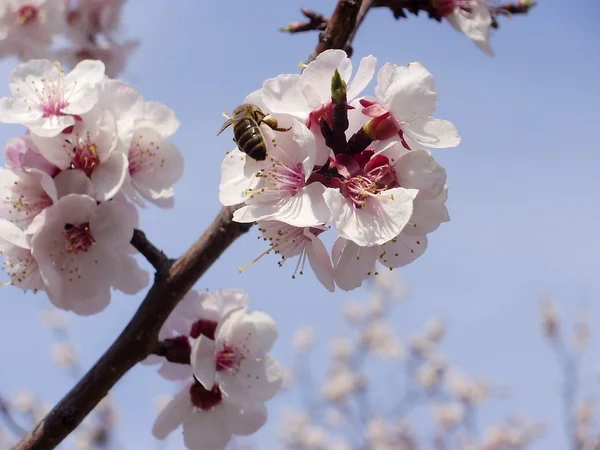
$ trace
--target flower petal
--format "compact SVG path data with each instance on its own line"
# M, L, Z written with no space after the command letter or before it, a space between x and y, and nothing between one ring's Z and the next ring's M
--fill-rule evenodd
M360 246L372 246L381 244L390 240L397 236L409 221L413 210L413 201L419 191L414 189L396 188L385 191L369 198L365 207L357 209L335 188L326 188L324 198L332 214L332 221L335 229L341 237L351 240Z
M111 153L107 160L98 165L91 175L90 179L94 189L95 198L99 201L106 201L112 199L119 191L123 185L127 174L128 164L127 157L122 153L118 151Z
M376 68L377 60L373 55L369 55L369 56L362 58L354 78L350 82L347 87L347 99L351 100L358 96L367 86L371 82Z
M203 335L200 335L193 344L190 359L194 376L206 389L210 390L214 386L216 374L215 353L215 341L212 340Z
M236 149L227 154L221 166L221 182L219 186L219 199L224 206L229 206L238 204L244 202L250 195L248 192L257 188L261 183L263 179L256 177L256 173L249 175L245 173L245 167L247 158L246 154Z
M335 280L338 287L343 290L348 291L360 287L365 279L375 272L375 265L378 254L380 250L378 246L372 247L361 247L350 241L346 241L335 267Z
M408 152L397 161L394 167L396 171L397 178L399 185L407 188L419 190L419 194L423 199L423 194L432 199L438 197L441 193L444 187L446 180L446 170L435 161L427 150L421 149Z
M429 117L434 113L437 102L437 94L434 79L430 72L420 63L411 63L407 66L395 67L391 82L383 97L383 103L389 107L390 111L395 118L402 121L409 120L419 117Z
M383 251L379 256L379 261L386 266L390 268L395 268L404 266L412 262L424 253L427 247L427 236L412 236L401 233L398 237L384 244L380 247Z
M407 136L413 139L419 144L434 148L456 147L461 142L461 138L458 133L457 129L449 122L444 120L431 118L427 119L415 119L400 125Z
M343 80L348 84L352 71L352 64L346 53L342 50L327 50L322 53L304 69L300 76L302 84L309 86L318 98L319 104L310 104L313 109L323 103L329 103L331 100L331 80L337 68Z
M221 421L227 424L230 432L234 435L246 436L254 433L266 423L267 417L267 410L264 403L254 403L243 406L231 403L227 401L223 401L215 411L222 417Z
M325 246L320 238L311 233L306 229L304 233L312 242L306 246L306 253L310 264L316 277L330 292L335 292L335 286L332 262Z
M267 354L262 358L245 358L241 362L237 371L231 372L227 371L219 372L219 384L222 391L230 401L240 404L266 401L274 397L281 387L283 378L283 373L280 365L272 356Z
M154 423L152 429L152 433L154 437L160 440L164 440L167 436L182 424L193 412L193 406L191 402L191 397L189 392L190 386L188 385L181 391L162 409Z
M232 436L230 432L222 422L221 417L216 411L221 405L217 405L214 409L207 411L195 411L190 418L184 422L183 427L184 442L187 448L196 450L225 450Z
M266 80L263 84L263 89L262 98L263 102L271 112L278 113L291 114L303 120L307 119L312 109L308 104L302 91L301 86L300 75L294 74L285 74Z

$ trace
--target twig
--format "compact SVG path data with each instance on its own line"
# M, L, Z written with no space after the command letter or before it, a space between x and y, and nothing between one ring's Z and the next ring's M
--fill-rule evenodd
M325 31L320 35L318 45L308 61L309 63L313 60L320 54L326 50L331 49L346 49L350 37L354 32L357 22L358 14L363 0L339 0Z
M136 229L133 236L131 243L148 261L157 271L166 270L171 262L164 252L159 249L150 242L143 231Z
M10 429L12 433L19 437L21 437L25 435L27 431L19 424L17 422L11 413L10 408L7 402L0 396L0 416L8 429Z
M183 364L190 364L190 358L191 352L190 348L183 347L174 345L168 341L156 341L152 353L156 355L165 357L169 361L174 363Z
M132 242L155 267L159 266L154 283L137 311L124 330L107 351L73 388L69 391L41 422L16 445L13 450L40 450L53 449L75 429L125 373L157 348L159 329L180 300L191 289L194 284L231 244L236 239L249 230L252 224L242 224L231 221L236 207L224 207L210 226L183 256L171 263L166 256L146 239L143 233L136 233ZM361 0L340 0L325 32L326 38L320 40L311 58L330 48L344 48L357 25L356 20Z
M325 30L330 19L314 11L307 8L302 8L301 10L302 14L306 16L310 21L299 22L301 21L289 23L286 27L281 27L279 30L283 32L294 33L317 30Z

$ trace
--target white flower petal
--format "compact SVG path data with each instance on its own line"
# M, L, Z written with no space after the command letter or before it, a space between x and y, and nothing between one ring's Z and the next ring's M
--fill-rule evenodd
M351 100L358 96L368 85L372 80L376 67L377 61L375 57L370 54L369 56L362 58L356 73L354 77L347 86L347 99Z
M311 104L312 109L323 103L329 103L331 100L331 80L337 68L343 80L348 82L352 73L352 64L346 53L342 50L327 50L322 53L304 69L300 77L302 84L310 86L312 90L318 98L320 104Z
M404 266L414 261L424 253L427 247L427 236L410 236L402 233L393 240L386 243L381 246L382 252L379 256L379 261L386 266L392 268L396 268Z
M437 102L437 94L434 79L430 72L420 63L411 63L407 66L396 67L393 73L393 78L383 97L383 102L389 107L390 111L395 118L402 121L409 120L419 117L429 117L434 113Z
M301 86L300 75L291 74L280 75L275 78L266 80L263 84L262 101L270 111L274 113L278 113L291 114L305 121L312 109L308 104L302 91Z
M218 414L222 417L221 422L227 424L230 432L234 435L246 436L254 433L266 423L267 417L267 410L264 403L254 403L243 406L231 403L227 401L223 401L215 411Z
M396 188L385 191L369 198L365 207L358 209L353 206L348 199L344 198L337 189L327 188L324 194L324 198L332 214L332 221L335 229L341 237L351 240L360 246L372 246L381 244L390 240L399 234L409 221L413 210L413 201L419 191L414 189Z
M101 163L92 173L90 179L94 189L95 198L100 201L106 201L112 199L119 191L123 185L127 174L128 164L127 156L120 152L112 152L108 159Z
M422 119L415 119L405 123L401 126L406 135L422 145L434 148L456 147L460 143L461 139L456 128L449 122L444 120L431 118L428 119L424 118Z
M241 361L238 369L234 372L229 371L219 372L219 384L222 391L230 401L240 404L266 401L274 397L281 387L283 378L283 373L280 365L272 356L267 354L262 358L258 359L252 358L246 358Z
M189 391L190 387L189 384L181 391L165 406L156 419L152 428L152 433L154 437L160 440L164 440L167 436L181 425L193 412L193 408Z
M216 410L219 406L214 409L209 411L200 411L194 412L190 418L184 422L183 427L184 442L187 448L191 450L224 450L231 439L232 435L222 422L221 417Z
M401 186L412 189L418 189L421 197L424 193L430 198L435 198L440 195L444 187L446 180L446 170L433 159L428 151L422 149L408 152L397 161L394 167L396 172L398 183Z
M306 230L305 231L305 235L311 240L310 244L306 246L306 251L309 262L316 276L323 286L331 292L335 292L334 274L331 259L323 242L316 236Z
M348 291L360 287L365 279L375 272L375 265L379 250L379 246L371 247L361 247L350 241L346 241L335 267L335 280L338 287L343 290ZM342 237L337 241L343 242Z
M235 205L244 202L249 196L248 191L256 189L262 182L261 178L256 177L255 173L249 177L244 171L247 158L245 154L237 149L235 149L226 156L221 167L221 182L219 188L219 199L223 205L228 206Z
M203 335L200 335L193 344L190 359L193 372L196 379L208 390L212 389L215 383L216 372L215 355L215 341L212 340Z

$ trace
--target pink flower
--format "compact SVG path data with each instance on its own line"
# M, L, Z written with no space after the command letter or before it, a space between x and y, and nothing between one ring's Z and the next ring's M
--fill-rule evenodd
M46 208L52 205L57 199L57 191L53 179L46 173L36 169L17 170L5 168L0 168L0 217L10 221L24 229L31 223L36 216Z
M46 60L31 60L18 66L13 72L11 76L10 86L13 97L4 98L0 99L0 122L9 123L17 123L27 126L33 135L48 137L56 136L69 127L75 124L75 116L89 112L97 102L99 83L104 79L104 64L99 61L93 61L87 60L80 63L69 73L65 75L61 67Z
M406 66L398 66L387 62L380 70L378 74L378 83L375 89L376 100L366 98L359 101L364 108L362 112L373 119L364 126L372 138L382 140L388 139L397 134L406 147L410 149L414 146L413 141L420 145L437 148L457 146L460 142L460 137L455 127L448 121L432 118L437 102L437 94L433 76L425 69L421 63L412 63Z
M71 310L80 315L89 315L102 311L110 301L110 291L112 286L128 291L132 291L131 287L139 287L139 275L140 269L131 265L131 240L135 223L135 217L124 203L116 200L99 204L93 198L82 195L71 194L61 198L52 206L46 209L35 218L29 229L33 236L31 242L32 253L39 265L42 277L47 287L48 296L54 305L62 309ZM121 273L126 269L131 276L124 280Z
M55 36L64 31L66 27L64 0L11 0L3 3L3 9L0 19L0 41L3 45L3 52L16 54L23 56L31 51L38 51L42 48L50 47Z
M161 328L159 335L160 340L169 342L173 345L191 349L190 341L192 342L201 335L214 339L214 334L219 322L232 310L248 306L248 296L246 292L240 289L229 289L225 290L217 290L214 295L204 291L191 290L186 295L169 316ZM150 355L142 364L162 364L157 372L167 380L182 380L189 379L192 375L191 365L173 363L160 356Z
M494 56L490 44L490 32L492 24L492 17L489 10L488 0L438 0L437 10L440 17L445 17L452 26L458 31L464 34L472 40L482 51L490 56Z
M13 138L8 141L4 149L7 166L13 169L21 170L32 169L37 169L44 172L53 177L59 173L60 169L48 161L42 156L32 140L31 135L27 134L17 138Z
M31 290L35 292L46 289L41 276L38 264L31 254L30 237L25 234L26 233L13 223L4 220L0 220L0 252L4 257L3 269L5 270L11 279L10 284L19 287L25 291Z
M140 41L128 41L122 44L110 41L106 42L102 41L95 43L87 41L87 42L60 50L56 52L56 59L63 61L68 67L73 67L83 60L101 60L105 65L106 76L113 78L116 77L124 71L127 60L131 55L139 47Z
M220 199L223 204L230 205L245 202L245 206L234 212L234 220L240 222L252 222L260 220L277 220L297 227L316 226L327 222L331 216L323 199L323 186L319 183L311 183L307 181L312 173L315 163L315 148L314 137L301 122L294 121L291 131L283 132L275 132L265 127L262 130L268 143L267 160L260 162L252 160L237 149L227 155L221 169Z
M266 423L267 415L267 410L262 402L251 403L242 405L230 403L223 395L218 385L213 386L210 390L205 389L200 383L196 382L188 385L181 391L166 405L157 418L152 429L153 436L162 441L179 426L183 426L183 435L185 444L188 449L224 450L231 439L233 435L249 435L254 433Z
M239 308L230 312L218 325L215 331L214 340L201 334L192 346L191 363L194 376L206 389L211 389L217 384L224 397L235 404L245 404L270 400L282 386L282 370L277 361L268 354L278 334L278 330L272 318L265 313L254 311L248 314L245 308Z
M265 255L273 252L281 257L278 264L281 268L287 260L298 256L298 261L292 276L294 279L298 273L303 276L307 258L317 278L329 291L333 292L335 289L331 259L324 244L318 236L330 228L326 226L304 227L296 227L277 221L266 220L257 222L259 231L263 234L263 239L270 242L268 249L249 264L253 264ZM238 270L243 271L247 266Z
M71 170L80 172L90 179L91 195L99 201L105 201L114 197L122 187L127 174L128 164L127 157L119 146L120 142L118 138L116 121L113 115L107 110L99 110L95 109L77 120L75 124L69 132L53 137L43 137L33 136L34 141L45 158L62 170Z

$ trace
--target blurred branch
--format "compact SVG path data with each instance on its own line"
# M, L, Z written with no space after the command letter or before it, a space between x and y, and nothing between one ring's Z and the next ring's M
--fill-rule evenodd
M177 304L195 283L235 240L249 230L252 225L233 222L232 217L236 207L224 207L200 238L178 260L170 261L164 253L147 240L143 233L137 229L131 242L157 270L154 283L137 311L124 330L107 351L73 388L69 391L40 423L17 444L14 450L38 450L53 449L75 429L125 373L157 349L176 358L183 357L165 349L158 340L159 329ZM357 18L362 0L339 0L336 9L312 55L311 60L326 49L344 48L358 23Z
M26 434L26 430L17 423L15 419L12 415L8 402L0 396L0 416L8 429L17 436L21 437Z

